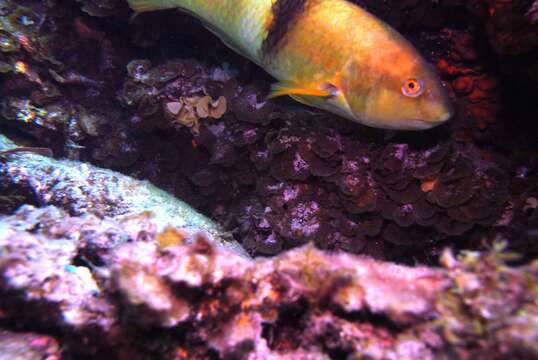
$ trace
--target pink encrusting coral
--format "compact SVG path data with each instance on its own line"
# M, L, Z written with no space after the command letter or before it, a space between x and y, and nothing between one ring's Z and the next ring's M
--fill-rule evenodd
M450 282L442 271L428 268L409 268L377 262L371 259L342 254L325 254L310 245L290 251L275 259L251 261L216 249L202 237L192 246L181 245L160 249L158 244L138 243L119 247L114 254L112 277L117 289L132 309L128 319L140 326L162 326L171 327L189 323L202 334L207 332L207 343L223 354L244 347L256 357L278 356L275 340L263 336L263 328L280 326L284 309L295 307L304 313L293 331L298 331L304 322L312 322L304 329L308 334L298 348L322 352L315 342L315 334L333 326L335 332L349 332L351 351L366 354L386 353L388 349L379 347L381 342L390 341L393 345L398 342L397 336L382 327L376 331L369 325L345 319L344 314L360 313L386 317L397 326L409 326L435 314L435 295L449 286ZM343 317L337 323L329 320L337 318L340 311ZM372 344L360 345L367 340Z
M61 360L61 351L57 340L52 337L35 333L29 333L13 332L2 330L0 333L0 347L2 350L2 355L3 357L15 360Z
M185 229L169 228L163 232L157 232L159 219L147 215L129 219L111 218L100 219L94 216L71 217L55 207L39 209L24 207L13 216L4 217L0 239L4 252L0 267L0 307L6 321L14 321L29 330L52 329L55 334L60 334L64 352L71 355L110 358L134 356L168 359L204 359L211 356L256 359L367 357L374 359L402 358L443 359L458 353L458 358L471 359L478 355L496 358L529 358L538 355L537 340L536 264L520 267L509 267L504 263L514 259L501 242L487 253L466 253L456 258L449 250L441 257L444 268L408 267L341 252L328 252L306 245L269 259L249 259L232 250L217 246L205 233L194 234Z
M537 284L526 282L538 274L532 266L524 276L503 265L502 246L488 254L470 254L457 260L447 251L443 258L448 269L412 268L379 262L369 258L340 253L328 254L309 245L289 251L273 259L247 260L215 248L200 236L193 246L180 245L161 250L157 244L125 244L116 251L112 275L117 289L132 309L128 320L141 326L176 326L185 323L205 336L208 345L222 354L242 352L250 358L287 358L298 350L309 351L319 357L339 351L348 356L365 356L375 359L398 358L443 358L446 354L443 346L449 346L463 358L471 358L474 354L463 346L486 340L479 351L484 354L498 348L502 354L537 354L538 349L535 345L538 335L531 325L518 335L516 328L537 316L535 298L531 293ZM522 349L499 349L502 335L509 344L522 344ZM514 328L501 330L503 321L514 322ZM468 328L473 321L481 321L480 329ZM501 311L504 295L511 305ZM462 306L471 306L468 313ZM285 338L287 332L293 338Z

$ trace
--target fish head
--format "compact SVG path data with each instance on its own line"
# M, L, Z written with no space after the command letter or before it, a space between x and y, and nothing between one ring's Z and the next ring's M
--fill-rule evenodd
M408 44L403 46L389 46L385 49L377 52L377 56L370 56L369 61L360 63L355 60L346 69L342 77L342 95L348 109L348 117L366 125L379 128L403 130L422 130L432 128L449 120L453 114L453 108L445 90L433 66L424 61L418 53Z

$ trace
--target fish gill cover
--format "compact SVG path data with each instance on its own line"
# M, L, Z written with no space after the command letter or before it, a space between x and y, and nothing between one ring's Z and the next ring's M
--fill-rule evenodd
M273 79L248 60L234 53L190 16L171 10L133 16L126 2L121 0L29 1L0 1L0 314L0 353L13 359L23 352L26 358L160 358L164 359L221 358L417 358L532 358L538 356L536 244L538 233L538 132L536 128L538 81L538 1L356 1L400 31L435 67L449 91L457 115L448 123L423 133L389 132L368 128L285 99L266 100Z

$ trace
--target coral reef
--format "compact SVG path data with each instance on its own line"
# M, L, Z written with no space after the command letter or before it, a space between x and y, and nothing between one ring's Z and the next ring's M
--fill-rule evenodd
M50 204L62 206L71 213L76 215L91 214L101 217L110 216L126 219L144 214L148 217L155 217L160 231L168 226L180 227L190 232L204 231L214 237L221 245L233 247L240 253L242 248L237 244L216 224L194 210L183 202L158 189L148 182L138 181L112 171L97 168L86 164L65 160L57 160L41 155L32 153L30 148L29 152L3 154L6 158L0 164L0 189L6 191L15 189L21 193L32 194L28 197L41 207ZM0 134L0 150L9 151L15 145Z
M431 131L430 142L413 135L402 135L387 141L379 132L359 127L327 114L286 102L264 101L270 79L201 30L189 18L170 12L142 15L129 24L129 13L123 1L81 1L61 10L55 0L42 7L16 5L7 0L3 28L14 44L3 52L7 74L1 90L6 95L2 102L3 124L34 138L31 145L50 148L56 155L92 163L150 181L226 226L250 253L270 255L312 241L321 248L344 250L402 262L436 262L441 248L448 243L464 248L495 225L497 232L510 239L512 248L533 257L537 250L520 245L530 236L525 232L512 235L533 220L532 211L523 211L527 198L536 197L536 170L532 160L519 164L505 152L519 144L528 144L532 137L508 136L509 122L502 107L502 74L483 64L489 54L476 44L490 27L488 21L506 11L518 12L531 23L520 32L532 33L532 17L527 17L527 7L490 3L491 9L471 2L424 3L408 2L358 2L404 31L422 26L429 34L411 32L411 38L438 66L458 105L458 114L448 127ZM130 43L123 40L117 24L131 28ZM20 23L17 13L31 13L36 21ZM518 52L521 58L534 50L533 41L527 41L529 47ZM42 52L36 44L53 38L55 46L45 44ZM182 41L171 43L165 36L177 33ZM483 21L483 27L472 27L472 21ZM155 29L154 21L171 26ZM59 36L67 28L72 30L67 38ZM155 56L154 48L162 48L163 56ZM464 8L468 17L457 18ZM536 151L519 145L522 152ZM84 60L79 56L93 49Z
M487 253L468 252L457 258L447 250L442 259L445 268L408 267L343 253L329 253L308 245L287 252L271 259L251 260L225 248L217 247L201 234L189 235L182 229L169 229L160 234L153 220L146 216L120 221L107 217L103 219L90 215L72 217L55 207L35 208L26 205L12 215L3 218L0 238L3 254L0 264L0 304L4 323L16 322L30 331L46 328L60 334L64 355L121 358L128 356L179 359L208 358L333 358L366 356L373 359L402 358L450 358L452 353L463 359L476 358L476 354L490 358L530 358L538 355L536 282L538 271L535 263L520 268L508 267L504 262L514 260L501 243Z
M15 360L57 360L61 359L61 352L57 341L52 337L31 333L20 333L5 331L0 331L0 347L2 350L2 357Z
M265 100L272 79L247 60L234 53L192 18L170 10L134 16L124 0L0 0L0 321L0 353L15 359L24 351L37 358L313 358L538 358L536 319L536 257L538 253L538 128L534 119L538 111L538 2L530 0L356 1L403 33L437 68L457 109L455 117L444 126L423 133L396 133L373 130L285 99Z

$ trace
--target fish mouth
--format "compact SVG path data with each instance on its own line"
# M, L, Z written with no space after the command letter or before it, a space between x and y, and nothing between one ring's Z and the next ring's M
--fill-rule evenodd
M441 125L441 124L446 122L453 116L453 112L450 110L449 110L442 112L438 117L432 120L420 120L423 122L430 124L431 127Z
M453 112L450 110L441 114L441 115L437 120L436 122L441 123L443 123L447 121L453 116Z
M442 124L446 122L452 118L454 114L454 109L452 105L447 101L446 105L443 106L441 111L439 115L431 119L425 120L423 119L422 121L429 124L429 127L434 127Z
M443 121L434 121L414 120L408 120L409 128L409 130L425 130L433 128L438 126L445 122Z
M421 119L407 119L403 120L399 123L402 129L409 130L425 130L433 128L441 125L448 121L453 115L453 113L450 109L445 111L435 119L427 119L429 120Z
M427 130L438 126L442 124L442 121L426 121L422 119L408 119L400 119L397 121L392 121L389 123L368 123L364 124L372 127L390 130L415 131Z
M448 110L450 111L446 111L440 118L440 121L445 122L443 121L447 121L453 116L453 112L452 110Z
M453 110L454 109L450 108L449 109L441 113L441 115L437 117L438 118L433 121L430 121L431 127L434 127L442 124L446 122L452 118L454 114Z
M442 98L440 109L440 114L434 122L438 123L442 123L447 121L454 116L455 110L453 103L451 101L446 93L442 93Z

